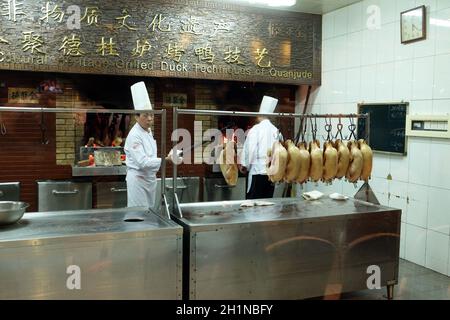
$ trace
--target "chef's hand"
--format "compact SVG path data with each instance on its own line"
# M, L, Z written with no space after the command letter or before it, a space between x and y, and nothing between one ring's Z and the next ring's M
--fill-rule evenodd
M239 164L238 165L239 170L242 174L246 174L247 173L247 169L246 167Z
M173 150L172 148L166 158L166 160L170 161L174 164L176 165L180 165L183 161L183 157L181 156L182 152L182 150L177 150L177 155L174 155Z

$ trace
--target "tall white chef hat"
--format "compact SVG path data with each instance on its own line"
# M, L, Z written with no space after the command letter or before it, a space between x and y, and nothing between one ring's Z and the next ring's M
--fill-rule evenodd
M259 111L259 113L273 113L277 105L278 101L279 100L269 96L264 96L261 103Z
M136 110L151 110L153 109L149 98L148 91L147 91L145 83L142 81L131 86L131 90L134 108Z

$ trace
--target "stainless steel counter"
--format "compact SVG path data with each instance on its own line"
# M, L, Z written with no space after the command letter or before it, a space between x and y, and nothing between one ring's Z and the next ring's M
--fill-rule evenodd
M120 209L27 213L17 224L0 228L0 295L0 299L181 299L181 282L182 228L173 222L160 217L142 208L131 209ZM81 289L70 290L66 285L69 277L68 268L74 265L80 267ZM126 222L125 218L136 222Z
M325 198L315 201L291 198L266 199L275 202L273 206L240 208L241 201L180 204L183 218L175 218L185 228L184 253L184 274L184 294L191 299L297 299L320 296L358 290L367 289L368 267L374 265L381 268L381 286L386 286L392 295L393 284L397 284L400 235L400 210L355 200L338 201Z
M127 167L124 165L120 166L104 167L99 166L81 167L76 166L72 166L72 176L107 176L118 175L122 176L126 175Z

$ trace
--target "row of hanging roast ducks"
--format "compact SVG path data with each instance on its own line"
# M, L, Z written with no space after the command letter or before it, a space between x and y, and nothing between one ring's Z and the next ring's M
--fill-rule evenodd
M267 167L267 172L269 179L273 182L304 183L309 180L313 182L322 181L326 183L331 183L335 178L340 179L344 178L351 183L355 183L359 180L368 181L371 176L373 157L372 148L362 139L349 141L346 143L339 139L334 141L328 140L324 142L322 150L319 140L315 140L308 143L303 141L296 145L291 139L284 142L276 141L273 146L268 152Z
M267 164L267 172L269 179L273 182L304 183L310 180L314 182L322 181L330 184L334 178L341 179L345 177L350 183L355 183L359 180L368 181L371 175L373 158L372 150L368 144L363 139L357 140L351 140L346 143L338 139L334 141L328 140L324 143L322 150L318 140L314 140L308 144L304 141L296 145L291 139L284 142L278 141L274 143L272 149L268 151ZM221 171L228 185L236 185L238 177L238 171L234 152L235 144L229 142L224 145L219 157ZM232 155L234 159L231 163L226 161L226 154ZM232 149L227 152L228 148Z

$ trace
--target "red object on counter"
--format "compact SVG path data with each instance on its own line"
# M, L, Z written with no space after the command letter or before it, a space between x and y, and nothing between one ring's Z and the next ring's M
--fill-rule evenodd
M95 164L94 157L93 155L89 155L89 164L90 166Z

